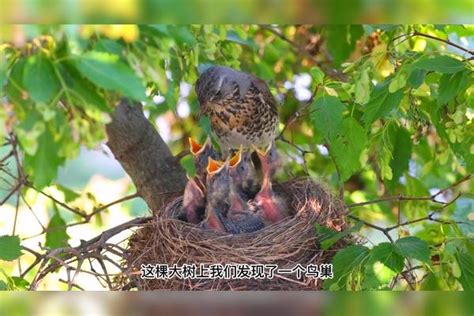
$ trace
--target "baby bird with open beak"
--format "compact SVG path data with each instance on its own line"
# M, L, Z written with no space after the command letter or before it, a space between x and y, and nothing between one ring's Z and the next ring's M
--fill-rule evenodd
M204 222L204 226L218 232L227 232L233 234L247 233L256 231L264 227L263 222L259 216L245 211L246 205L245 201L240 198L238 201L239 205L235 204L231 191L238 193L232 183L233 179L231 178L229 168L229 160L222 164L209 158L207 183L208 191L207 199L206 218ZM232 201L229 206L229 195L230 193ZM232 207L236 207L242 210L233 210Z
M207 192L206 215L202 225L205 228L211 229L217 232L225 232L226 230L224 223L224 214L228 208L228 204L227 200L229 192L229 176L224 163L215 160L210 157L208 158L207 173Z
M190 137L189 140L190 151L193 157L196 170L196 174L194 178L189 178L184 191L183 202L183 208L186 214L186 218L189 223L193 223L195 224L203 220L206 203L206 182L208 158L210 157L217 158L217 153L213 150L209 136L203 145L200 144Z
M269 223L274 223L279 221L289 215L287 205L284 199L276 195L272 188L271 180L277 170L281 165L281 160L277 152L275 142L272 142L263 152L260 148L255 148L258 156L261 162L263 177L262 185L260 190L255 197L255 201L260 209L264 220Z
M203 185L201 186L205 187L206 181L207 170L208 162L209 157L213 158L214 160L219 159L219 156L212 146L210 137L207 137L205 142L202 145L190 137L188 139L191 153L193 157L194 163L196 170L196 176Z

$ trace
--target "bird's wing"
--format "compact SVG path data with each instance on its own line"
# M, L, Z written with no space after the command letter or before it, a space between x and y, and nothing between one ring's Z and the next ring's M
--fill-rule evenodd
M276 101L274 97L270 91L268 86L265 81L257 77L253 77L252 82L252 83L256 89L260 92L265 103L269 104L272 111L276 113L278 113Z

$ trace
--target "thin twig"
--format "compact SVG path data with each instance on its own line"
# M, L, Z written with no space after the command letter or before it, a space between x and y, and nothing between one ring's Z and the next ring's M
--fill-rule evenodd
M471 56L474 55L474 50L471 50L457 44L453 42L448 39L444 39L431 35L420 32L415 30L411 35L411 37L419 36L435 40L441 42L459 49L471 55Z
M99 213L116 204L120 203L139 197L139 195L136 191L136 193L126 196L115 201L111 202L96 209L92 212L86 215L86 220L90 220L90 218Z

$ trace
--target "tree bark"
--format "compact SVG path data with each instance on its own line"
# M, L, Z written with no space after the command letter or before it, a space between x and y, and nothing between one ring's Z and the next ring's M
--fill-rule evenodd
M177 158L173 156L168 146L144 115L142 105L136 102L132 104L128 99L121 99L113 114L111 123L106 125L106 132L108 136L107 144L116 158L131 178L137 189L138 194L144 199L155 215L165 203L183 192L186 182L186 175Z

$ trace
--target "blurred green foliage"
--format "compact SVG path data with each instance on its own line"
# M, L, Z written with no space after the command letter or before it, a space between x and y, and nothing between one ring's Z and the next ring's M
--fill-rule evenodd
M306 23L335 23L339 24L354 23L465 23L471 21L469 13L473 10L471 0L448 1L444 0L401 0L397 1L361 0L340 1L320 0L225 0L218 1L212 0L104 0L100 1L78 0L71 0L55 3L50 0L3 0L3 9L0 13L0 19L8 23L118 23L152 23L158 21L162 23L275 23L285 24Z
M474 26L446 25L391 25L285 26L272 28L253 25L60 25L23 26L2 26L5 40L0 47L2 64L0 80L3 104L0 110L0 138L11 132L17 135L29 179L38 190L55 183L59 167L77 156L82 145L93 148L105 140L104 128L118 99L123 96L142 102L148 118L153 124L164 117L170 126L169 146L176 154L185 148L188 135L204 139L209 131L209 121L197 118L199 106L194 93L183 96L182 83L194 84L201 70L211 64L226 65L250 72L268 81L272 91L281 100L280 113L284 141L277 144L286 162L281 178L308 174L343 190L345 200L349 204L393 196L426 197L473 173L474 166L473 100L474 96L472 54ZM434 211L446 221L422 221L393 230L395 242L379 242L373 248L357 245L341 250L334 258L335 279L325 282L326 289L385 289L406 266L408 260L423 266L427 274L420 286L424 289L473 289L472 204L473 183L466 182L456 189L463 193L463 198L446 206L431 198L373 204L352 208L352 213L369 222L377 221L394 225L398 219L413 221ZM46 236L46 248L66 247L69 238L63 217L56 209L47 227L64 227ZM3 236L0 241L7 244L0 252L0 259L9 260L20 255L18 239ZM315 94L309 105L298 95L299 89ZM462 45L471 45L463 51L445 43L453 38ZM56 187L73 201L77 193L62 186ZM184 100L189 107L190 115L179 114L179 103ZM297 78L303 74L312 80L297 89ZM326 231L329 246L342 236ZM186 171L193 172L189 156L181 160ZM440 198L449 201L455 197L448 189ZM436 38L408 35L416 31ZM362 237L368 230L360 230Z

